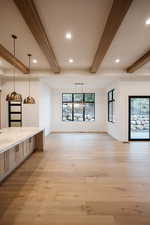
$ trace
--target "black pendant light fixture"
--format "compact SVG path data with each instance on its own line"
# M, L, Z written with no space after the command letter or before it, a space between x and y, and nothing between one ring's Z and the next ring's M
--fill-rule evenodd
M16 70L14 65L13 70L13 84L14 88L13 92L12 92L8 94L7 93L6 100L7 101L22 102L22 98L21 94L17 93L15 90L15 74ZM13 44L13 53L15 57L16 49L15 42L17 38L17 36L13 35L12 34Z
M30 76L29 78L29 82L28 80L29 84L29 96L27 96L24 100L24 104L35 104L36 103L34 98L30 96ZM29 54L28 53L29 61L29 75L30 73L30 64L31 56L33 55Z

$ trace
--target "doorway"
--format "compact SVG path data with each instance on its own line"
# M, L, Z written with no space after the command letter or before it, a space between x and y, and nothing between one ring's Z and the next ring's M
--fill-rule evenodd
M150 140L150 96L129 96L129 140Z

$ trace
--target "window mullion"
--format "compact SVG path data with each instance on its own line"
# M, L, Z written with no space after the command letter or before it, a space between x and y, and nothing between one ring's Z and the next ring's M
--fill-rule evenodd
M72 121L74 121L74 94L72 92Z
M85 121L85 94L83 94L83 100L82 104L83 110L83 121Z

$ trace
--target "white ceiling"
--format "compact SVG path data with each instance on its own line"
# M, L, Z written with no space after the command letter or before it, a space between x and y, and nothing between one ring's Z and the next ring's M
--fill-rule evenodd
M44 78L44 80L50 87L51 88L72 88L76 89L77 87L77 86L74 84L79 82L83 83L83 86L78 86L78 88L84 89L84 91L88 91L89 87L90 89L95 88L105 88L114 81L119 80L117 79L119 78L114 75L108 75L108 74L105 76L92 76L84 74L80 75L75 74L71 73L73 74L64 74L63 76L59 76L53 75L46 78Z
M96 75L91 75L88 71L89 67L90 67L106 22L113 0L34 0L41 19L60 65L63 71L63 73L59 75L51 76L51 83L55 83L58 82L58 86L65 81L67 85L71 82L73 83L76 79L85 81L87 78L89 85L92 81L95 85L102 86L107 82L111 82L115 76L120 77L120 73L148 50L150 49L150 26L145 26L145 20L150 17L150 0L134 0L112 44L104 59L100 69ZM33 57L38 60L38 64L32 64L32 69L41 71L42 76L48 73L51 74L49 65L28 27L25 23L20 13L12 0L0 0L0 26L1 28L0 43L4 45L8 50L12 51L12 46L11 33L18 35L16 54L17 56L26 66L28 61L27 54L32 53ZM65 32L72 31L73 38L69 41L64 38ZM1 63L0 68L11 68L11 66L0 58ZM72 76L65 78L65 71L69 75L68 70L74 71ZM150 70L150 62L139 71L142 73L143 69ZM69 64L68 60L70 57L74 59L74 64ZM116 58L120 58L121 62L117 64L114 62ZM80 73L85 69L86 72L82 79ZM104 70L109 71L109 76L105 75ZM119 71L115 75L115 71ZM77 73L80 76L76 76Z
M94 56L100 37L102 34L110 9L112 5L112 0L60 0L45 0L43 1L39 0L35 0L36 5L49 38L50 38L53 48L59 63L62 68L88 68L92 63ZM70 42L64 38L65 32L69 31L73 34L73 38ZM69 65L68 60L71 56L74 60L74 63Z
M0 43L4 46L10 51L12 52L13 50L13 43L11 38L11 34L15 34L19 37L18 38L16 42L16 55L23 63L27 65L28 63L28 59L27 54L30 53L34 56L32 57L38 59L38 64L32 64L33 69L34 68L40 68L44 69L45 68L49 68L49 66L43 54L28 27L25 23L20 13L13 2L13 0L0 0L0 26L1 30L0 39ZM5 68L9 68L8 64L4 63L4 64L0 66L4 66Z
M147 18L150 18L150 0L134 0L121 25L108 51L102 64L103 69L104 68L118 68L125 69L133 63L140 57L149 50L150 50L150 25L148 26L144 25ZM116 58L120 58L120 60L121 60L119 64L114 63L114 62ZM150 68L150 63L149 65L149 70ZM145 65L146 69L147 65Z

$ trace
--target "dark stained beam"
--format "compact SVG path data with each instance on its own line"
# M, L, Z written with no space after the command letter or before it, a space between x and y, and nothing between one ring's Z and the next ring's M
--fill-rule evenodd
M55 55L50 42L47 35L43 25L40 17L37 10L33 0L14 0L15 3L23 17L25 21L33 35L47 59L53 72L56 73L60 73L60 68L59 66Z
M115 36L126 14L133 0L114 0L113 3L113 4L108 17L104 30L98 46L94 59L91 67L90 70L91 73L96 73L104 58Z
M147 52L140 58L125 70L129 73L132 73L139 69L144 65L149 62L150 62L150 50Z
M19 60L11 53L3 46L0 44L0 56L3 58L9 63L14 66L23 73L26 74L30 73L29 72L29 68L27 67Z

